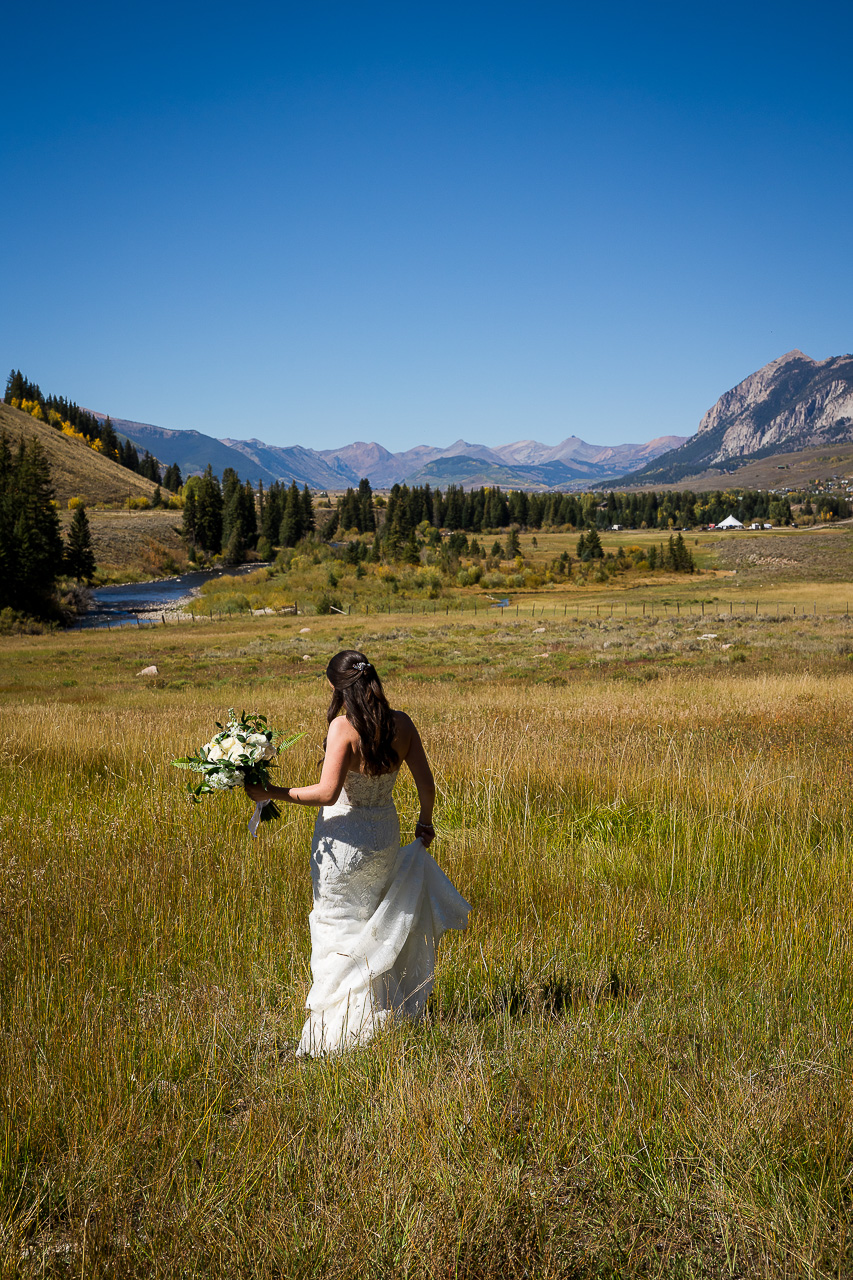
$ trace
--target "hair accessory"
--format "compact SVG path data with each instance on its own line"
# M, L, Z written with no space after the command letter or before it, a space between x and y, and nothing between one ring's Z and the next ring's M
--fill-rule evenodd
M370 668L372 664L369 662L359 661L354 664L354 669L358 670L360 674L361 673Z

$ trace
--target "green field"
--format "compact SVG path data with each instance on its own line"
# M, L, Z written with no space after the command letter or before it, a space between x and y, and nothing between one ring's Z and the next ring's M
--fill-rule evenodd
M726 571L634 589L627 617L622 593L574 589L524 594L542 613L245 618L148 629L0 638L2 714L0 939L0 1274L44 1276L367 1277L822 1277L853 1275L850 707L853 696L853 623L844 612L844 582L815 566L784 582L734 584ZM393 1028L368 1048L326 1063L293 1058L308 984L311 813L293 808L250 840L243 796L217 797L193 812L169 759L202 742L229 706L262 710L287 730L306 730L281 771L283 783L314 780L322 746L328 656L350 644L368 650L391 695L420 725L438 780L436 857L474 907L469 932L444 940L429 1023ZM404 830L417 812L412 785L399 785ZM576 620L560 609L583 598L588 613Z

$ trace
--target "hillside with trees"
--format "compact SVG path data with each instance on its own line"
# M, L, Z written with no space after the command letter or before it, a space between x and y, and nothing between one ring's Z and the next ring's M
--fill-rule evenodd
M24 410L0 402L0 431L5 431L13 441L34 439L38 441L48 460L56 498L64 508L72 497L82 497L87 504L121 502L129 497L153 498L157 482L119 464L118 460L92 448L87 439L67 433Z
M158 460L146 450L140 452L131 439L120 437L110 417L103 418L79 407L75 402L52 395L45 396L38 385L25 378L20 370L12 370L8 376L3 404L53 428L61 435L88 446L93 452L119 464L122 468L176 492L182 483L180 471L176 463L163 468Z

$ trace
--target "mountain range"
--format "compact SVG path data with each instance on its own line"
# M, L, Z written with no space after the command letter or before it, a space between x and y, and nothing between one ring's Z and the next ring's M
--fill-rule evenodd
M665 436L640 445L593 446L573 435L554 447L530 439L493 448L460 440L444 448L422 445L395 454L378 443L355 442L338 449L313 450L300 445L274 446L257 439L217 439L194 430L178 430L112 417L114 428L164 463L177 462L184 476L201 473L209 463L220 476L225 467L233 467L242 478L268 485L274 481L295 482L317 489L336 490L356 485L365 476L375 489L391 488L396 482L445 486L458 483L468 488L488 485L535 490L589 488L644 464L682 444L685 437Z
M114 427L164 463L177 462L184 476L199 473L210 463L220 476L225 467L233 467L244 480L306 484L315 489L341 490L367 477L375 489L388 489L395 483L428 484L444 488L453 483L468 488L490 485L531 490L600 488L618 481L620 486L652 488L664 484L685 484L704 473L731 473L747 461L826 445L853 442L853 354L815 361L796 349L770 362L721 396L702 419L694 436L662 436L643 444L596 447L572 435L553 447L530 439L495 447L459 440L443 449L423 444L395 454L378 443L355 442L338 449L312 449L302 445L274 446L255 438L219 440L193 430L168 430L153 425L113 418Z

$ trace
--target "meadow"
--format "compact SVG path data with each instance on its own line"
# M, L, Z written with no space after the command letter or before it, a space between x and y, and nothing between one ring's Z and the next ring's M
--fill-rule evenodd
M853 693L853 627L834 582L790 582L788 589L836 610L730 611L720 600L702 616L524 617L501 615L234 618L205 625L1 638L0 898L0 1274L5 1276L392 1277L823 1277L853 1275L850 710ZM274 724L306 732L282 766L282 782L313 781L322 749L328 656L349 645L369 652L392 699L419 723L438 781L436 857L473 906L469 930L444 939L427 1024L391 1028L369 1047L328 1062L294 1059L309 977L310 811L292 808L251 841L243 796L218 797L193 811L170 759L203 741L229 707L264 710ZM397 786L404 831L414 824L415 790L405 779Z

